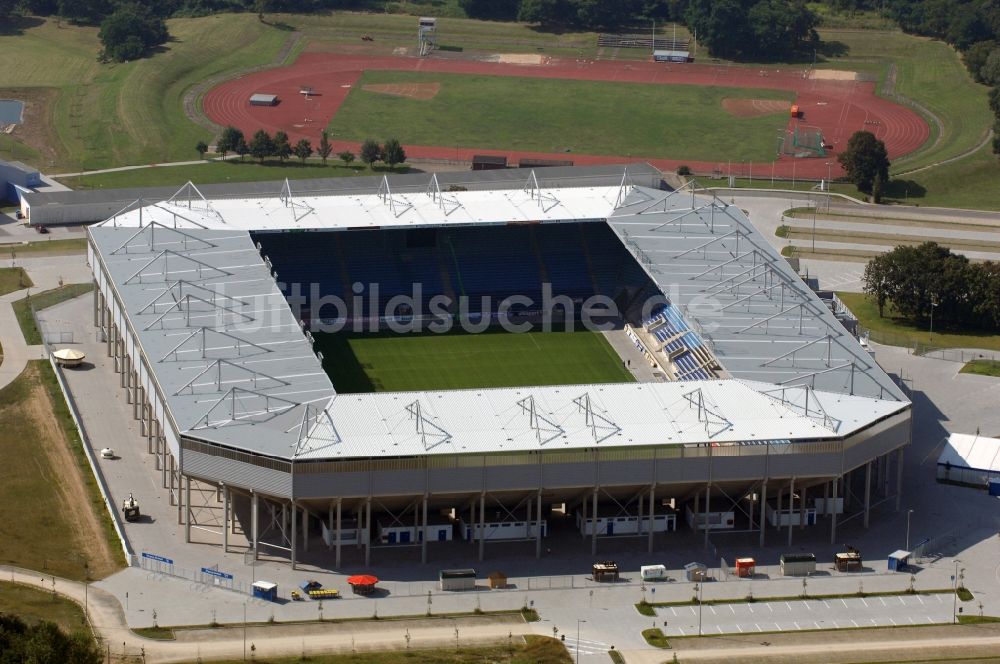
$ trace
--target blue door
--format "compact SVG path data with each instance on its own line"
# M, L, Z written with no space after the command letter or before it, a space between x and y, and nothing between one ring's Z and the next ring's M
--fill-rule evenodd
M394 544L396 543L397 535L394 531L390 531L388 534L388 543L390 544Z
M439 529L438 532L438 541L446 541L447 539L447 529Z
M607 525L606 534L609 535L613 535L614 533L614 528L612 519L607 521Z
M411 535L409 531L402 531L400 534L400 542L404 544L409 543L411 538Z

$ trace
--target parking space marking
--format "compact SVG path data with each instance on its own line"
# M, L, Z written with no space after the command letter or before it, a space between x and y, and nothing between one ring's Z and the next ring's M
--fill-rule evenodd
M737 628L741 634L742 632L743 634L743 630L740 624L738 623L736 624Z
M763 631L759 624L756 624L755 622L754 627L758 630L756 631L761 632Z
M853 627L859 627L859 626L856 621L855 622L852 618L850 622L855 626Z
M677 615L676 611L675 609L671 607L670 610L673 616L676 617Z
M844 599L839 600L841 601L845 609L846 608L850 608Z
M730 604L729 607L734 616L736 614L735 610L734 605Z
M889 617L889 620L894 626L898 624L892 619L894 618Z
M916 598L921 605L925 604L924 603L921 597L918 595Z
M717 613L714 607L710 605L709 608L712 611L713 615L717 615Z
M867 602L863 597L861 600L865 607L869 607L869 606Z
M803 602L803 603L808 611L813 611L813 609L810 602Z
M753 607L749 605L746 606L751 614L755 613Z
M797 630L801 630L801 628L797 622L793 622L794 625Z
M887 606L883 598L880 597L879 599L883 606Z
M786 607L789 611L790 613L792 610L790 604L786 601L784 603Z

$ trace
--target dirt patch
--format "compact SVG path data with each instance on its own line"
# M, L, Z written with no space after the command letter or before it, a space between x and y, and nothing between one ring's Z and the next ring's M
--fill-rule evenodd
M59 91L54 88L0 88L0 98L18 99L24 102L23 117L23 124L14 125L10 131L4 133L14 140L38 152L42 158L34 166L41 168L58 162L64 155L63 147L54 128L53 111Z
M815 80L853 81L858 80L858 72L840 70L814 69L809 72L809 78Z
M24 371L30 387L27 397L20 403L18 417L28 419L37 435L33 442L36 450L44 454L46 463L38 463L39 470L45 474L51 473L49 486L60 498L62 517L71 526L69 530L75 545L73 550L82 554L89 562L89 571L91 578L102 578L120 569L103 533L103 527L94 511L82 472L84 472L70 448L71 443L53 416L55 409L48 392L43 385L39 363L31 362Z
M548 57L537 54L497 54L492 60L504 64L527 65L542 65L548 63Z
M789 112L790 106L789 102L782 100L766 100L731 98L725 98L721 102L724 110L733 116L743 118L756 117L778 113L785 113Z
M441 87L440 83L435 82L433 83L393 84L373 84L361 86L364 91L419 100L429 100L435 97L439 92Z

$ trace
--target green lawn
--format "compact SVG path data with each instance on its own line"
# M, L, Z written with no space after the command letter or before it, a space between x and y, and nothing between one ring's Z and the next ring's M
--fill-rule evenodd
M324 364L338 392L348 393L382 391L442 390L543 385L631 382L633 378L624 368L620 359L600 334L587 331L515 334L491 331L479 334L462 333L411 335L379 334L366 335L316 334L317 347L325 356Z
M15 301L12 305L24 338L29 345L37 345L42 343L41 335L34 322L31 312L31 306L36 310L44 309L92 291L95 286L91 283L86 284L70 284L36 294L32 294L29 298L23 298Z
M44 240L22 244L6 244L0 245L0 258L6 258L31 255L64 255L86 253L87 241L84 237L74 239Z
M283 163L266 161L262 164L249 161L208 162L196 165L138 169L73 177L60 178L60 182L73 189L127 188L131 187L182 186L190 181L198 185L231 182L249 182L291 179L303 179L347 177L395 172L400 173L408 170L404 165L392 171L377 168L374 172L363 165L347 167L337 160L331 159L325 167L320 161L310 160L304 165L298 160Z
M792 94L782 91L677 85L673 86L546 79L406 72L368 71L362 76L329 126L337 138L361 140L370 137L397 136L403 144L576 153L644 157L681 157L697 160L737 159L771 160L776 132L787 124L787 111L754 118L735 118L720 105L725 97L792 100ZM417 100L362 90L366 84L441 83L440 92L431 100Z
M512 638L511 643L479 647L450 647L433 650L405 649L402 642L397 650L380 652L360 651L352 654L336 655L310 655L307 661L317 664L479 664L486 662L493 664L572 664L573 660L561 642L550 637L527 635L522 643L520 637ZM265 658L257 657L253 660L260 664L292 664L303 661L299 655L281 658ZM235 664L245 660L228 660L218 664Z
M0 613L18 616L30 625L43 621L53 622L68 634L82 629L85 622L84 609L74 602L59 595L33 587L7 581L0 581Z
M864 294L837 292L838 296L858 318L861 325L871 331L871 340L883 344L912 347L947 348L978 348L990 350L1000 350L1000 336L983 332L942 329L936 324L934 334L930 334L928 323L915 323L895 316L891 306L887 308L886 317L879 318L877 305Z
M0 295L6 294L29 287L33 285L30 278L22 268L18 267L0 268Z
M49 363L45 361L33 361L17 379L0 391L0 465L10 474L0 486L0 505L7 507L0 523L0 561L73 579L102 578L120 569L124 560L102 498L85 456L82 445ZM85 519L80 510L94 510L101 532L81 532ZM105 539L110 557L103 553L95 539ZM74 464L82 476L83 487L74 481ZM53 451L68 445L69 451Z
M1000 377L1000 361L983 359L985 360L974 360L966 363L960 371L962 373L970 373L996 377Z

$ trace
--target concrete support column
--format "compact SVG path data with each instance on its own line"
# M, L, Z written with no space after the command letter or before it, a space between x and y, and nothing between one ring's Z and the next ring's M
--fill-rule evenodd
M302 511L302 552L308 552L309 548L308 544L309 534L309 513L305 506L303 506Z
M486 495L484 491L480 497L479 524L478 561L484 561L485 534L485 509Z
M869 527L870 507L871 475L871 461L865 464L865 481L864 502L863 523L863 527L867 529Z
M709 482L706 486L704 501L704 545L707 550L709 543L709 533L708 514L710 510L710 504L711 482Z
M836 544L836 528L837 514L836 505L838 501L838 488L839 478L835 478L832 483L832 503L833 507L831 510L831 544Z
M283 539L288 541L288 530L287 519L288 509L286 505L282 503L281 510L281 517L280 521L281 533Z
M428 496L425 494L422 501L422 528L420 531L419 535L421 543L421 564L427 564L428 534Z
M782 502L782 493L780 485L779 486L776 497L776 505L777 521L776 530L780 530L781 526Z
M901 507L901 502L904 466L904 448L900 447L897 451L897 469L896 496L895 507L896 511L900 511Z
M789 514L788 531L788 541L787 539L788 546L792 546L793 536L793 524L792 513L794 510L795 503L794 498L794 489L795 479L793 476L790 480L789 489L789 496L788 503L790 515Z
M656 485L652 484L650 487L648 501L648 512L649 524L647 536L647 551L652 554L654 546L655 520L655 493Z
M255 561L258 560L259 526L259 513L258 494L254 491L252 494L251 509L251 545L253 552Z
M193 515L191 507L191 482L190 477L181 476L181 483L183 483L185 488L184 498L186 514L185 517L185 542L190 543L191 524Z
M586 524L588 520L588 514L587 499L583 498L581 505L581 523L584 525L581 528L581 537L586 539Z
M365 509L365 544L364 548L365 552L365 565L366 567L370 566L371 544L372 533L371 522L371 497L367 497Z
M799 524L800 530L804 529L806 525L806 510L808 489L805 487L800 488L800 517Z
M760 505L759 506L760 513L759 522L759 546L764 548L765 544L766 521L767 481L766 479L762 482L759 500Z
M592 530L591 555L596 555L597 547L597 524L598 504L598 490L595 488L592 499L592 512L591 516Z
M291 567L294 571L296 569L297 555L297 508L292 501L289 507L291 520L290 552Z
M120 382L120 387L126 390L126 403L131 403L130 400L129 379L130 381L129 358L128 356L123 356L119 352ZM117 348L121 348L120 342Z
M109 358L113 356L113 337L114 339L113 327L110 323L106 323L105 328L105 335L106 351ZM105 314L105 320L109 321L110 317L110 313L106 311Z
M535 506L536 508L536 529L535 536L536 540L535 545L535 549L536 559L540 559L541 555L543 530L542 521L542 492L540 488L537 494Z
M829 488L830 488L828 481L823 483L824 492L823 497L824 513L828 513L830 508Z
M637 530L637 534L641 536L643 532L643 504L644 496L640 493L638 500L638 515Z
M168 452L165 438L161 437L160 441L161 447L161 479L163 488L167 488L167 470ZM172 459L172 455L168 458Z
M336 504L336 516L335 539L335 567L340 570L341 564L341 545L342 523L342 498L338 496Z
M222 485L223 499L223 545L224 553L228 552L230 521L230 492L227 485Z
M174 458L171 453L167 458L167 464L165 482L165 486L168 490L169 504L174 506L175 502L174 487Z
M96 286L96 281L94 281L93 300L93 323L96 328L99 323L99 308L100 290Z

